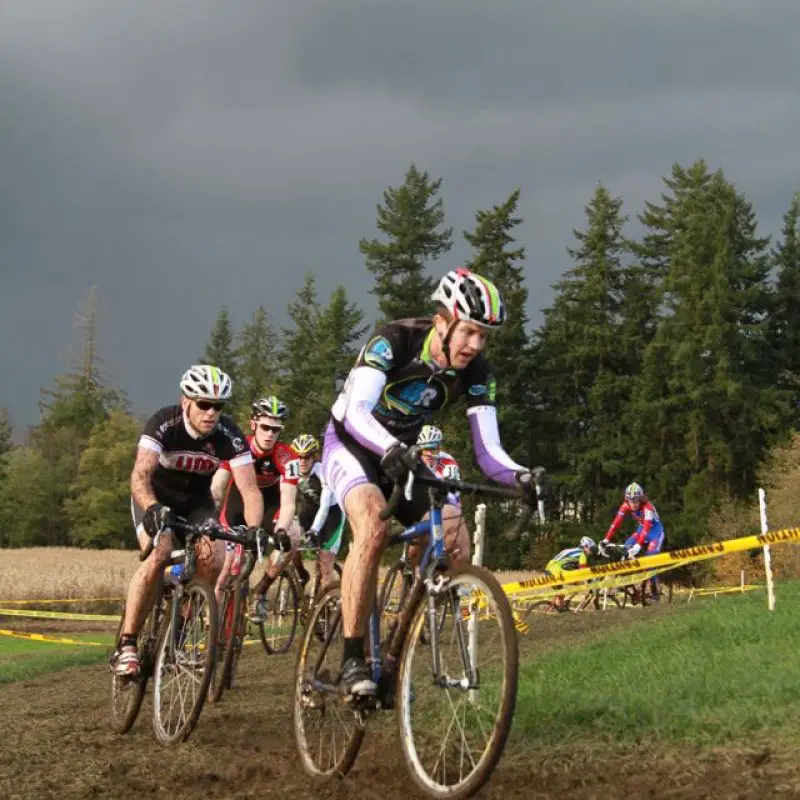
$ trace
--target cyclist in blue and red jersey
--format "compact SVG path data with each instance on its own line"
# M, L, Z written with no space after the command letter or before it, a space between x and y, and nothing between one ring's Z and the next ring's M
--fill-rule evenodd
M634 558L644 549L646 555L654 555L661 551L664 540L665 532L654 504L646 496L642 487L634 482L626 487L623 501L604 538L604 542L610 542L627 515L632 517L637 523L636 531L629 536L625 542L629 557ZM658 580L654 576L651 580L653 601L658 602L660 598Z

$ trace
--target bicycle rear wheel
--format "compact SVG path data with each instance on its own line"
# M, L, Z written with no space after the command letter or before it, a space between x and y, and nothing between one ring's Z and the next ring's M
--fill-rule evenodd
M434 598L437 622L430 647L420 647L420 640L428 610L427 595L417 609L401 657L398 680L397 718L403 755L415 784L429 796L436 798L467 798L486 783L501 756L510 730L516 699L518 675L518 643L510 606L501 586L487 569L464 564L445 573L446 586Z
M246 593L242 586L237 583L235 590L235 599L230 632L225 654L225 660L223 666L223 679L226 689L231 689L234 685L238 661L241 654L246 633L246 619L245 615L246 605Z
M162 622L154 677L153 722L155 735L162 744L169 745L184 741L188 738L195 726L208 693L216 656L219 617L214 593L209 585L199 580L195 580L186 585L181 598L176 593L172 604L179 603L174 626L171 606Z
M409 597L412 584L412 580L404 568L404 562L398 561L387 572L381 587L378 605L380 615L381 633L381 646L385 645L392 637L397 626L402 612Z
M298 622L300 609L300 591L297 581L290 569L281 573L269 588L266 596L267 606L266 622L257 624L264 649L268 655L274 655L286 653L290 648L294 640Z
M336 689L341 667L344 641L341 614L340 584L336 582L327 587L318 597L318 601L312 609L301 647L296 669L293 717L296 744L303 768L308 775L317 778L326 778L347 773L355 761L364 736L364 716L350 704L346 704Z
M118 652L125 616L125 605L123 607L112 653L109 658L112 673L111 686L110 724L113 731L121 735L127 733L134 724L139 712L146 690L147 682L153 670L153 652L159 617L161 593L150 610L140 631L137 641L140 665L139 673L134 676L119 676L114 673L114 655Z

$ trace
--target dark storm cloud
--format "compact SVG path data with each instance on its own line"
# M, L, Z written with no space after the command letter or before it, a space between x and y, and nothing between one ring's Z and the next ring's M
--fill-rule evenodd
M527 247L532 320L553 296L550 287L568 265L565 248L598 179L623 196L630 215L658 194L671 164L703 157L726 173L753 202L766 231L775 233L800 176L797 152L800 3L723 0L655 2L473 2L469 0L263 3L161 2L13 2L0 3L0 368L6 377L0 399L18 423L35 422L37 391L62 369L74 310L92 282L100 285L104 326L101 344L115 380L129 391L136 410L145 412L173 397L178 373L201 352L217 309L227 303L238 322L263 302L279 323L307 268L316 272L323 297L339 282L371 313L373 305L357 239L374 233L374 208L387 184L398 184L411 160L441 178L449 221L458 231L472 226L475 209L501 201L518 184L522 188L520 241ZM458 242L451 262L467 256Z

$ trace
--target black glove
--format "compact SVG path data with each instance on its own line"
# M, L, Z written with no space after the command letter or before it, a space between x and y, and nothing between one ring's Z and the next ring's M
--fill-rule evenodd
M399 442L390 447L386 452L380 461L380 465L383 472L393 483L400 484L404 483L411 471L416 467L417 461L417 456L408 446Z
M278 550L282 553L286 553L291 551L291 540L286 531L282 529L276 529L273 534L273 539Z
M164 528L168 526L170 511L169 507L156 502L150 505L145 511L142 522L144 529L151 538L155 538L158 533Z
M537 492L533 473L527 470L516 472L516 480L519 487L521 488L525 502L531 505L536 505L537 501Z
M306 531L306 538L308 542L312 547L316 548L321 547L322 543L322 539L318 531L311 530Z

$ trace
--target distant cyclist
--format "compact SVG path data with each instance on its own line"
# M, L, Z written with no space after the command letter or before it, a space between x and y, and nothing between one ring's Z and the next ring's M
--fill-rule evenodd
M323 587L334 578L334 563L341 546L345 521L344 515L337 503L330 488L324 480L320 459L321 450L319 441L311 434L301 434L293 440L292 447L299 457L300 472L299 487L298 518L301 526L314 543L318 542L322 548L320 554L320 568Z
M635 558L644 549L646 555L654 555L661 552L664 540L665 532L655 507L645 494L643 488L636 482L627 485L624 494L624 500L620 507L605 536L604 542L610 542L626 517L630 516L637 522L637 529L625 541L628 557ZM659 583L657 577L651 578L652 598L655 603L660 601Z
M453 480L461 480L459 465L452 455L442 450L443 434L439 428L433 425L424 425L417 439L417 445L422 448L421 453L421 460L438 478ZM460 498L458 493L450 492L447 499L447 503L456 507L460 506Z
M583 536L578 547L564 549L554 556L545 566L545 574L554 577L561 577L564 572L586 568L591 565L598 554L597 544L589 536ZM556 610L563 611L567 609L564 594L554 597L553 606Z

